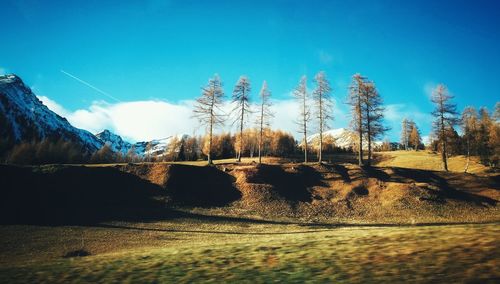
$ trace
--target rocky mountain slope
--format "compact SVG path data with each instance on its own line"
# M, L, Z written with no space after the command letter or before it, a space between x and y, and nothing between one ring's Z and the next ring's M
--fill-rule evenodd
M81 145L89 152L93 152L103 146L103 142L91 133L73 126L64 118L58 115L52 111L40 101L28 86L16 75L2 75L0 78L0 137L12 145L21 142L39 141L45 139L49 139L56 140L60 139L67 140Z
M1 142L10 146L23 142L40 141L44 139L57 140L61 139L70 141L77 144L82 145L87 152L91 153L101 148L104 144L108 144L113 151L125 155L132 149L137 156L156 155L161 155L167 151L170 142L173 136L161 139L157 139L150 141L131 143L124 140L118 135L113 133L109 130L105 130L95 135L85 130L79 129L71 125L66 118L62 117L51 110L39 100L29 87L17 75L2 75L0 78L0 136L3 140ZM186 137L180 136L179 139Z
M332 129L324 132L323 135L324 141L331 142L337 147L345 149L351 148L356 149L357 141L356 133L351 130L344 128L339 128L335 129ZM308 144L314 147L319 147L319 133L310 135L307 139ZM382 145L382 141L372 141L372 147L378 146ZM367 149L366 138L363 142L363 149Z
M167 152L172 138L176 137L179 139L184 139L188 136L185 135L181 136L171 136L166 138L160 139L156 139L148 141L137 142L133 144L123 140L121 136L117 135L106 129L106 130L96 134L95 136L99 138L102 142L108 144L113 151L126 155L132 150L136 155L141 156L145 156L149 155L154 156L160 156L166 152Z

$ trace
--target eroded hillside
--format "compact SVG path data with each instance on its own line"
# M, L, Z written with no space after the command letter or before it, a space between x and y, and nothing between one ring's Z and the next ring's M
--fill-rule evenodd
M53 166L31 167L1 166L2 180L2 220L8 223L58 223L97 222L111 220L143 220L169 218L173 210L184 210L213 215L227 215L239 217L253 217L269 219L290 219L309 222L413 223L438 222L473 222L496 221L500 219L498 204L500 197L499 176L494 174L478 176L473 174L453 173L390 167L361 168L351 164L321 165L305 165L292 163L259 165L254 163L232 164L222 164L214 167L158 163L144 164L128 164L100 167L72 166Z
M272 218L278 217L325 221L334 218L355 221L390 221L406 223L428 221L447 221L451 220L474 221L482 218L491 219L499 218L497 204L500 199L499 177L495 175L487 176L459 173L452 173L391 167L363 168L349 164L327 165L276 164L267 165L245 164L238 165L230 164L213 167L202 167L183 165L152 164L117 166L120 170L135 174L164 188L171 204L182 206L207 208L224 207L217 212L241 215L256 215Z

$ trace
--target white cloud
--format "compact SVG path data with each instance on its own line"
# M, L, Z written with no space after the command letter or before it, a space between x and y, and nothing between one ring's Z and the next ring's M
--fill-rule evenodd
M199 135L204 133L205 129L200 127L198 122L192 116L193 101L183 101L174 103L158 100L134 101L130 102L108 103L101 101L94 101L88 108L69 111L53 100L45 96L37 97L53 111L66 118L74 126L95 133L108 129L132 142L139 141L146 141L180 134ZM291 97L288 99L274 100L272 108L274 116L271 122L272 128L285 130L296 137L300 136L297 132L298 127L295 123L298 117L299 107ZM331 124L334 128L347 127L348 118L342 104L335 103L334 112L335 119ZM226 125L217 131L237 131L231 122L229 118ZM253 127L257 113L253 113L245 127ZM223 108L226 114L230 114L231 106L228 102ZM315 132L315 122L311 122L311 133ZM252 105L254 110L258 109L258 105Z
M417 108L412 105L402 104L390 104L385 106L385 111L384 116L387 121L400 123L405 118L411 119L419 125L422 124L429 124L432 120L430 113L426 113L420 112Z
M298 119L299 114L299 110L296 103L292 98L287 100L277 100L273 101L273 106L272 104L271 110L274 114L274 118L272 120L272 128L278 128L285 131L290 133L295 136L299 135L297 134L298 127L296 123Z
M61 105L56 102L45 96L37 96L38 99L51 110L61 116L65 117L70 113L65 109L61 106ZM32 90L34 89L32 86Z
M53 111L66 118L74 126L95 133L108 129L132 142L139 141L145 141L182 134L195 135L202 135L205 131L192 116L193 101L183 101L174 103L158 100L152 100L112 103L107 103L103 101L95 101L88 108L69 111L56 102L45 96L37 97ZM385 121L391 129L387 136L394 140L398 140L402 120L406 117L415 121L421 130L423 135L429 133L432 118L430 114L420 112L415 106L406 104L386 104ZM299 111L299 107L294 99L289 95L287 99L273 100L272 110L274 117L271 122L272 128L287 131L299 139L298 127L296 123ZM334 102L334 119L330 124L333 128L348 127L350 118L348 108L344 103ZM232 119L228 119L226 125L215 131L237 131L232 123ZM253 127L257 113L253 113L249 118L246 127ZM229 102L222 109L229 115L232 107ZM316 132L316 122L312 121L310 125L311 134ZM251 105L254 111L258 110L258 105Z

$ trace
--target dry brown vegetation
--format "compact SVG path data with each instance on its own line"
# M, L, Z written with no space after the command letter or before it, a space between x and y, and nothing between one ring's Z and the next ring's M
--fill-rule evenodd
M87 167L69 166L22 167L3 166L1 170L7 176L4 180L7 189L4 193L2 215L3 222L54 223L96 222L108 220L159 219L169 214L168 209L162 209L165 203L172 208L181 208L210 215L217 215L332 223L393 223L404 224L436 222L477 222L498 221L500 216L497 204L500 199L499 175L482 170L478 163L472 163L470 169L481 173L475 174L395 167L401 163L418 163L419 158L427 160L429 165L440 164L439 157L423 152L402 152L384 153L378 163L392 166L378 167L361 167L348 163L322 164L298 164L276 159L267 159L265 164L260 165L254 162L232 163L217 163L209 167L199 164L167 163L119 164ZM452 159L449 164L452 169L454 164Z
M415 169L438 171L442 170L442 162L439 154L427 151L389 151L387 152L381 152L376 154L379 161L377 165L384 167L397 167ZM451 172L463 173L467 162L467 157L460 155L448 158L448 167ZM479 174L484 174L491 170L490 168L480 163L480 162L478 157L472 157L468 169L468 173Z
M287 282L302 282L312 279L325 282L410 281L422 282L491 281L498 277L498 225L500 214L497 203L500 199L499 175L470 163L476 174L401 167L411 162L418 168L418 159L434 160L434 153L392 152L376 157L380 167L360 167L349 162L354 158L346 154L328 157L332 164L301 164L278 158L267 158L261 166L253 159L243 159L243 163L234 163L234 159L215 161L215 166L206 166L205 162L155 163L24 167L0 166L2 177L1 222L14 225L0 225L0 282L110 282L114 281L153 282L242 281L255 278L257 282L267 282L277 279Z
M290 218L309 221L369 222L411 223L420 222L473 222L498 220L499 215L496 205L500 198L497 176L479 176L470 174L441 172L400 168L363 168L349 164L339 165L317 165L277 164L257 165L251 164L225 165L214 168L159 164L149 165L146 171L143 166L124 166L119 169L137 174L139 168L144 171L141 176L167 189L173 204L199 207L197 212L244 216L258 216L268 218ZM200 179L188 179L196 176ZM222 207L214 210L213 206Z

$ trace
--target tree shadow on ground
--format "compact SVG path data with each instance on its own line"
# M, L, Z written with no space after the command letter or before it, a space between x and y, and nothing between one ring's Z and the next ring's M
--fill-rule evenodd
M345 166L337 164L335 165L333 165L333 170L340 175L344 182L350 182L352 181L349 175L348 169Z
M388 173L382 168L365 166L358 169L350 170L342 165L322 165L330 172L339 174L344 182L352 182L365 180L367 178L373 178L385 182L393 182L406 184L419 183L425 183L438 190L427 189L437 196L439 200L444 202L448 199L469 202L481 206L493 206L497 204L496 200L488 197L475 194L486 187L499 190L498 176L490 177L480 177L470 174L437 172L425 170L391 167L392 173Z
M191 206L201 206L205 207L218 206L223 206L241 198L241 193L234 185L235 178L232 176L214 167L208 166L201 167L185 165L171 165L168 171L167 181L165 185L168 194L174 203Z
M268 165L262 164L257 167L257 175L251 178L249 182L253 183L268 184L272 185L274 190L281 196L286 199L293 202L301 201L306 202L310 202L312 199L310 188L314 186L322 186L326 185L322 182L322 178L320 173L310 166L302 165L297 166L293 172L286 172L283 167L279 165Z
M392 161L396 158L395 157L385 154L384 155L382 151L381 153L374 153L372 159L372 164L375 165L379 164L380 163L385 162L387 163Z
M143 223L142 224L120 223L102 223L91 225L98 227L106 228L161 232L182 233L207 234L245 235L284 235L310 233L314 233L324 231L332 231L341 228L346 228L350 227L359 228L367 228L374 227L378 228L389 227L406 227L411 228L427 226L448 226L453 225L462 226L468 224L479 224L474 222L462 222L458 223L450 222L421 223L411 224L377 223L358 224L338 222L334 223L328 223L316 222L312 223L304 222L293 222L255 219L240 217L216 216L199 214L195 213L180 211L172 211L169 216L169 220L182 219L183 222L198 222L233 225L241 224L244 225L259 224L282 225L294 225L305 229L298 229L292 230L284 228L282 230L267 232L257 232L249 230L206 230L194 228L182 228L162 227L157 224L151 225ZM498 222L485 222L480 224L498 224Z
M25 167L0 165L0 173L2 177L0 191L0 223L5 224L88 224L109 220L120 220L141 221L168 218L173 212L165 207L167 200L174 204L186 206L198 206L203 207L224 206L240 198L241 194L233 185L234 177L213 167L204 167L173 165L167 172L168 177L164 187L152 183L133 174L121 171L117 168L106 167L64 166Z
M393 168L394 174L388 181L409 182L427 183L436 186L439 190L433 192L443 199L452 199L454 200L471 202L477 205L484 206L485 204L493 206L497 204L496 200L487 197L474 194L466 191L462 188L458 188L450 184L447 178L441 176L435 172L431 171L401 168Z
M2 178L0 209L0 223L63 224L71 223L76 224L94 223L105 220L122 219L134 219L162 209L165 203L165 190L132 174L125 173L111 167L55 166L41 168L32 167L0 166L0 171Z

